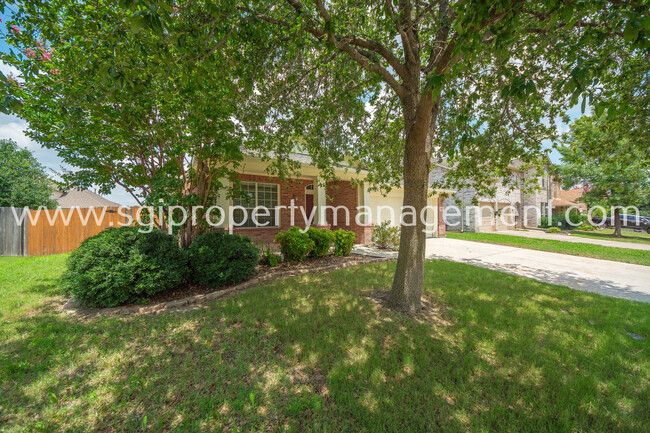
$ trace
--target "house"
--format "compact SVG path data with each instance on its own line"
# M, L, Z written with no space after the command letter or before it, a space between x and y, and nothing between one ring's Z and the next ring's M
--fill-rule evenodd
M585 188L575 188L568 190L561 190L557 184L557 189L554 193L553 204L553 216L565 216L568 209L575 209L580 214L586 214L588 210L588 207L586 203L577 201L582 197Z
M337 180L329 181L321 178L309 155L296 153L289 155L291 159L299 164L299 175L284 180L267 174L268 163L253 154L245 155L237 176L241 184L241 193L230 198L223 194L217 199L217 205L226 211L217 226L252 238L255 242L272 242L276 234L293 226L305 228L308 224L313 227L352 230L356 235L356 242L362 244L371 243L373 225L386 221L398 226L402 216L403 188L394 188L385 195L371 190L370 185L363 183L367 173L348 167L339 167L335 169ZM426 214L427 237L445 236L445 227L441 217L443 205L439 192L431 191ZM249 217L257 206L276 210L269 213L259 212L255 219L244 216L244 210Z
M51 195L50 198L57 201L58 206L62 208L70 208L77 207L81 208L98 207L117 207L121 206L120 204L109 200L97 194L86 189L72 189L65 191L55 189Z
M447 210L446 217L447 231L488 232L538 226L539 218L548 216L549 203L560 190L560 184L551 171L550 161L545 165L543 176L537 176L536 170L523 166L519 161L513 161L510 167L516 187L510 188L502 185L502 179L493 179L496 190L494 197L478 196L475 188L470 187L456 192L455 196L446 198L444 206ZM431 183L443 179L450 168L443 163L435 165L430 176ZM538 187L536 191L525 193L521 186L536 183Z

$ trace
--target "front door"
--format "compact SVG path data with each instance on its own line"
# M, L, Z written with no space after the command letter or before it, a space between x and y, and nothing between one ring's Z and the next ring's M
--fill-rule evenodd
M305 214L307 218L308 219L309 219L312 213L314 205L314 195L312 194L307 193L305 196ZM311 224L312 224L316 221L311 220ZM314 214L314 218L315 220L315 216Z

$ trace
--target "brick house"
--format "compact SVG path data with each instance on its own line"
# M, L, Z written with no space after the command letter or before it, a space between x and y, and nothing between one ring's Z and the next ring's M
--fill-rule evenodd
M313 165L309 156L302 154L293 154L289 157L300 164L299 175L293 178L283 180L277 177L269 176L266 169L268 163L253 155L246 155L239 170L238 179L241 183L241 193L231 198L220 196L216 203L226 211L220 227L250 237L258 243L272 242L276 234L293 226L304 228L308 221L312 227L350 230L356 233L356 244L370 244L374 225L389 220L393 226L399 224L404 191L400 188L394 188L386 195L370 190L369 185L363 183L366 174L347 167L336 168L337 180L327 181L320 177L318 169ZM442 197L432 190L426 213L426 228L428 237L445 236L446 230L442 218ZM257 206L275 210L268 213L261 211L254 218L244 218L244 213L251 215Z

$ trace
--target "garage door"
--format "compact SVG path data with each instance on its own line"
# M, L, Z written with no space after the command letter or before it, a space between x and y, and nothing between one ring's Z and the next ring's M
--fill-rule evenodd
M388 195L384 196L380 194L370 194L370 207L372 211L372 221L377 224L390 220L391 225L399 225L401 214L401 209L403 205L403 193L400 191L392 191ZM437 197L431 197L428 202L428 206L432 206L435 210L429 209L426 216L427 224L427 237L437 237L437 226L436 222L437 206ZM410 220L410 215L406 217L408 223Z

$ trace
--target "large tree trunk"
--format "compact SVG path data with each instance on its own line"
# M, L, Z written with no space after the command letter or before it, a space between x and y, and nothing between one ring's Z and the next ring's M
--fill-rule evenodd
M423 287L424 265L426 244L425 221L420 217L422 209L427 206L431 150L431 140L432 122L435 122L435 114L437 110L433 110L433 102L430 94L424 94L417 104L404 104L404 113L406 132L407 130L403 166L404 192L403 213L415 209L414 221L407 217L401 227L400 244L396 270L391 291L389 295L389 302L398 310L409 312L413 312L421 309L421 296Z
M617 237L621 237L621 228L620 213L620 209L617 207L615 207L614 216L614 231L613 236Z

